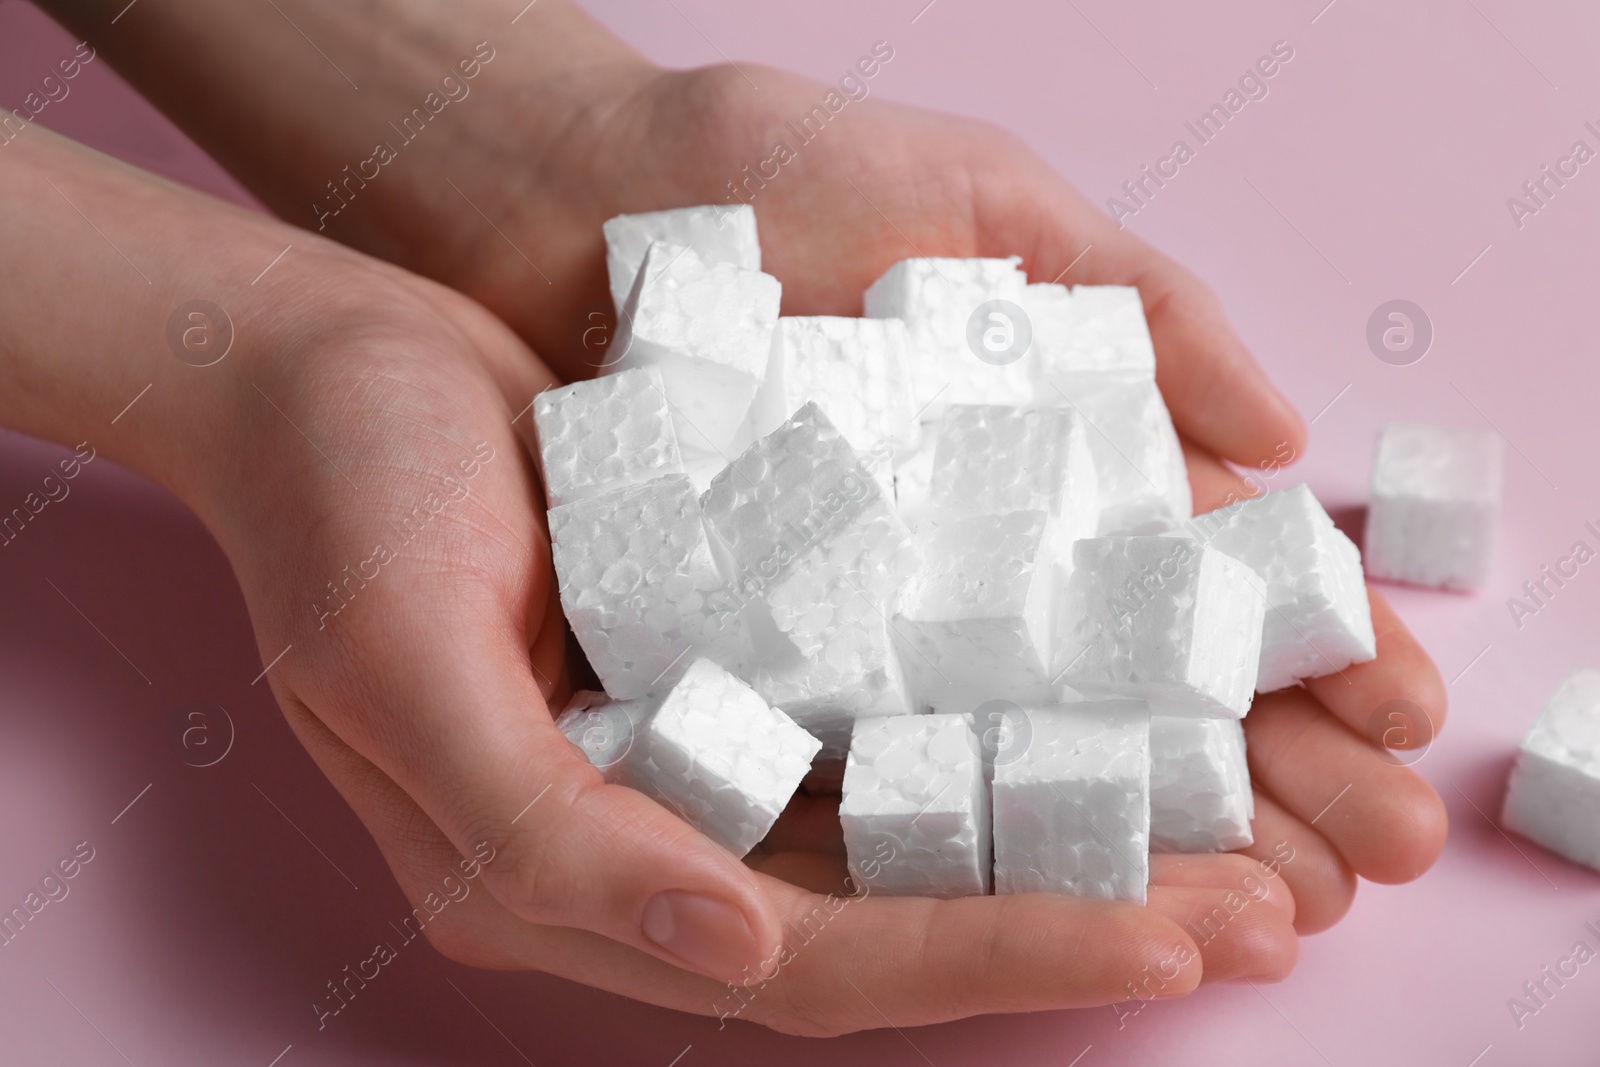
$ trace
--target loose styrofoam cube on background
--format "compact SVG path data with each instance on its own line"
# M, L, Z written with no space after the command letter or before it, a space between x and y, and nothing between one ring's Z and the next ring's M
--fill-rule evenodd
M1138 288L1121 286L1067 286L1049 283L1028 284L1023 305L1031 320L1034 373L1042 380L1064 383L1081 374L1105 374L1134 379L1154 380L1155 355Z
M1365 537L1366 568L1369 576L1432 587L1471 591L1486 585L1490 573L1504 477L1504 444L1495 430L1392 423L1381 431L1373 473Z
M863 719L857 723L845 771L840 812L850 874L859 887L887 895L915 895L944 898L986 894L989 890L991 822L981 756L969 715L939 714Z
M915 445L919 428L910 379L910 336L902 320L820 316L816 317L780 317L775 330L765 380L751 408L751 425L756 438L773 432L807 401L815 401L868 467L885 487L892 487L893 457Z
M882 616L884 601L916 568L918 558L909 532L876 480L866 471L853 449L815 403L807 403L777 430L756 442L714 478L702 501L709 525L726 554L736 593L747 602L759 602L803 657L817 656L840 627L860 626Z
M1036 892L1063 893L1092 898L1145 902L1151 829L1150 718L1147 706L1139 700L1105 700L1011 709L1004 713L1015 744L996 757L993 775L994 884L996 894Z
M1359 552L1351 540L1337 529L1308 486L1302 484L1230 505L1198 517L1190 525L1210 546L1250 566L1264 582L1267 602L1256 690L1267 692L1293 685L1300 679L1331 674L1376 657L1375 638Z
M706 263L728 263L753 271L760 271L761 257L754 210L748 204L734 205L710 205L617 216L602 224L607 247L607 266L614 305L621 315L649 245L653 242L691 247Z
M778 318L781 287L773 277L729 263L707 263L690 247L657 243L650 246L628 301L616 343L619 356L604 369L609 373L650 365L658 368L684 462L699 485L729 460L766 371L773 331Z
M856 720L912 713L913 709L900 661L892 645L886 619L877 614L857 625L836 627L815 656L801 657L797 652L778 661L759 664L751 674L749 683L767 702L780 709L823 742L822 758L844 758Z
M1590 668L1573 669L1549 699L1523 741L1509 779L1502 818L1504 826L1581 865L1600 870L1600 672Z
M929 500L929 511L940 516L999 514L1034 509L1045 511L1055 522L1058 539L1058 560L1068 564L1071 542L1095 535L1100 511L1098 480L1082 418L1070 408L951 404L938 424Z
M1047 703L1052 693L1052 656L1051 615L1056 582L1054 525L1044 511L1035 510L924 521L915 532L923 566L901 588L893 629L916 700L940 712L967 712L992 699Z
M1098 535L1158 533L1178 527L1190 517L1192 502L1185 461L1167 408L1153 380L1120 380L1113 376L1080 376L1064 385L1047 383L1039 391L1039 403L1068 405L1083 417L1096 468L1101 501Z
M640 790L680 814L690 824L737 855L744 856L766 835L809 769L821 743L718 664L706 659L695 659L670 689L639 701L633 743L617 764L615 782Z
M1253 840L1254 797L1248 769L1242 724L1235 720L1193 718L1156 715L1150 721L1150 846L1152 852L1193 853L1231 851L1249 846Z
M1057 643L1062 682L1086 695L1146 699L1153 714L1241 719L1249 710L1259 663L1265 601L1259 578L1244 564L1190 538L1172 535L1081 539L1074 548L1075 565L1066 590Z
M549 525L562 605L575 635L607 692L618 700L642 696L654 687L671 684L697 652L729 665L745 659L748 638L739 614L719 608L718 599L728 593L715 565L694 486L686 475L668 475L645 483L592 496L549 511Z
M1027 324L1019 321L1027 282L1016 256L1009 259L912 258L897 263L876 280L863 296L867 317L905 319L914 353L911 365L916 411L936 413L936 406L951 403L1026 403L1033 395L1032 376L1026 354ZM972 327L973 318L985 304L998 300L1007 301L1016 311L994 306L987 315L979 315L976 331ZM973 346L975 342L987 355L980 359ZM984 345L985 335L995 343Z
M557 507L597 493L684 471L659 372L654 368L637 368L538 393L533 404L539 447L540 468L550 507Z

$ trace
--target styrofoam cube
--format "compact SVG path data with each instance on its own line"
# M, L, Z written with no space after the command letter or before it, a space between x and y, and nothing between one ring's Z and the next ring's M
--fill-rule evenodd
M991 822L982 762L970 718L962 714L910 715L861 720L857 723L846 766L840 812L850 873L857 885L874 893L948 898L986 894L989 888Z
M1150 849L1157 853L1201 853L1231 851L1249 846L1253 840L1254 797L1247 764L1243 726L1236 720L1152 716L1150 724Z
M1168 410L1153 380L1123 380L1111 375L1083 375L1061 383L1048 383L1040 389L1039 403L1069 405L1084 418L1097 473L1102 508L1097 535L1160 533L1178 527L1191 516L1192 498L1182 451Z
M648 699L617 701L604 692L578 691L572 697L555 724L571 743L581 749L590 763L602 772L607 781L614 781L623 761L632 749L638 729L650 706Z
M821 743L780 711L769 706L751 688L713 661L697 658L669 690L635 702L625 713L635 724L632 746L617 762L613 781L642 791L679 814L693 826L737 855L744 856L765 836L808 771Z
M993 774L994 887L997 894L1045 892L1145 903L1151 824L1150 715L1142 701L1107 700L1010 709L1004 713L1018 747L996 759Z
M1242 719L1250 708L1259 663L1265 601L1259 578L1246 565L1190 538L1169 535L1081 539L1074 547L1075 566L1067 587L1058 642L1062 682L1088 696L1119 696L1148 700L1152 714Z
M702 485L728 461L765 374L782 291L776 278L729 263L707 263L690 247L658 243L650 245L628 300L616 343L619 356L604 369L609 373L652 365L659 370L681 452L691 475Z
M816 402L884 487L892 487L893 457L915 445L919 428L910 379L910 336L902 320L819 316L780 318L775 329L766 376L751 409L752 431L757 438L771 433L808 401Z
M893 479L895 509L908 525L913 527L922 519L932 517L931 494L932 475L937 448L937 422L923 425L917 444L910 452L895 459Z
M836 627L816 656L802 657L796 653L757 665L749 679L751 686L770 704L781 709L823 743L822 758L842 760L848 751L853 724L860 719L912 713L913 709L903 671L891 641L887 621L879 615L855 625Z
M915 532L923 565L901 589L893 629L916 700L940 712L967 712L992 699L1047 703L1052 694L1051 614L1056 585L1055 541L1050 517L1041 510L924 521Z
M1495 430L1390 423L1380 435L1372 479L1365 537L1366 567L1369 576L1432 587L1471 591L1485 586L1490 573L1504 477L1504 443Z
M803 657L818 656L841 627L857 627L882 618L884 601L915 569L918 558L908 529L895 512L879 483L865 470L853 449L815 403L807 403L777 430L753 444L714 479L701 500L710 526L727 557L736 593L747 602L759 602Z
M929 498L930 512L942 516L997 514L1027 510L1043 510L1055 521L1059 561L1068 562L1071 542L1095 535L1100 511L1098 479L1083 421L1071 408L951 404L938 424Z
M550 507L557 507L594 494L684 471L659 372L654 368L638 368L545 391L535 397L533 407L539 445L540 468Z
M720 609L717 601L728 594L712 556L695 489L686 475L669 475L635 486L613 490L550 509L549 525L562 605L575 635L607 692L618 700L639 697L659 686L670 685L697 653L731 665L745 659L748 639L739 614Z
M1191 525L1210 546L1250 566L1264 582L1267 602L1256 690L1267 692L1293 685L1300 679L1331 674L1376 657L1375 637L1359 552L1352 541L1337 529L1308 486L1302 484L1240 502L1196 518Z
M1138 288L1121 286L1067 286L1049 283L1028 284L1023 304L1032 326L1034 373L1045 381L1065 383L1082 374L1113 375L1133 379L1154 380L1155 354Z
M910 334L913 356L911 366L916 411L927 412L948 403L1027 403L1033 395L1032 374L1024 350L1013 360L1004 351L1014 342L1020 347L1026 328L1001 308L979 317L978 345L986 335L995 343L984 347L988 358L979 358L969 337L973 317L989 301L1005 300L1021 312L1027 282L1016 257L1005 259L910 258L895 264L871 285L863 297L867 317L904 319Z
M1578 668L1569 673L1541 711L1521 745L1509 779L1502 818L1504 826L1581 865L1600 870L1600 670Z
M691 247L706 263L729 263L755 272L761 269L761 254L753 208L745 204L733 205L710 205L617 216L602 224L607 247L607 266L614 305L621 315L649 246L652 242Z

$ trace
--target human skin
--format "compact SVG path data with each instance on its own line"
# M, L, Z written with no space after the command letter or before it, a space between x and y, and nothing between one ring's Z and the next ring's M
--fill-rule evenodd
M407 895L416 903L483 840L496 848L480 893L427 928L445 955L481 966L542 969L683 1011L726 1015L730 982L785 962L738 1016L794 1033L826 1034L995 1012L1090 1006L1127 998L1153 969L1171 996L1208 981L1287 974L1301 933L1326 928L1347 910L1358 875L1393 883L1422 874L1444 846L1445 812L1433 790L1362 736L1370 715L1388 700L1411 700L1438 730L1445 702L1437 670L1375 592L1379 659L1257 702L1246 722L1257 794L1256 845L1237 856L1153 857L1149 906L1048 897L852 901L790 959L777 956L785 934L843 885L835 799L802 796L744 865L641 796L604 783L550 723L571 678L537 482L525 457L528 400L549 383L587 374L604 350L583 343L606 296L599 222L618 212L724 200L726 180L768 155L780 123L820 100L827 87L761 68L666 72L646 64L570 6L543 0L516 22L496 5L419 3L230 5L144 0L112 29L107 5L58 3L56 10L284 218L315 230L324 186L482 40L496 53L455 102L315 236L179 191L32 129L3 147L1 222L8 283L0 295L0 421L29 433L75 444L92 425L111 455L170 487L199 514L228 553L248 602L264 662L295 646L268 675L292 728L374 835ZM854 104L755 198L767 268L783 281L786 314L860 313L860 291L891 262L909 255L1021 255L1033 276L1140 286L1156 341L1162 388L1185 440L1198 511L1217 505L1240 484L1218 457L1252 467L1304 449L1303 424L1262 375L1203 284L1104 218L1010 136L977 124L864 100ZM496 456L335 617L311 607L446 478L480 441ZM164 345L167 314L195 295L227 307L239 331L236 351L210 369L185 366ZM1236 898L1248 876L1271 888L1207 941L1191 923ZM110 313L82 322L70 295L87 284L106 296ZM81 209L152 279L148 285L76 213ZM109 434L99 428L149 381L152 390ZM255 286L247 283L290 242L295 249Z

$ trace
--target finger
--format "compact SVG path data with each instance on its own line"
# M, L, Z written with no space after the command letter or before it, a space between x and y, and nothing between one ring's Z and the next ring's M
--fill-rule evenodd
M1298 955L1298 939L1289 914L1240 888L1150 886L1148 908L1174 921L1199 948L1203 959L1203 977L1206 984L1240 978L1256 978L1277 982L1291 973Z
M1199 854L1153 853L1150 857L1150 885L1174 888L1209 888L1240 891L1278 908L1293 922L1297 911L1297 903L1290 889L1260 862L1251 856L1237 853Z
M1119 228L1062 179L1042 167L1020 169L1011 190L1016 203L995 222L1002 235L984 243L1022 252L1031 280L1060 280L1063 284L1126 285L1139 288L1157 358L1157 380L1179 433L1228 460L1251 465L1304 451L1306 425L1285 397L1274 387L1232 327L1216 295L1197 277L1127 230Z
M1379 746L1410 751L1427 747L1443 726L1447 712L1446 688L1436 665L1378 590L1367 587L1378 655L1371 661L1346 667L1340 672L1304 681L1306 689L1345 724Z
M1258 787L1255 791L1255 817L1252 823L1254 842L1239 852L1261 863L1264 876L1277 878L1291 891L1295 904L1294 924L1298 934L1305 935L1331 927L1346 914L1354 898L1357 882L1355 873L1329 841L1306 823L1285 811L1271 796Z
M1288 811L1323 833L1356 872L1370 880L1393 884L1412 880L1428 869L1442 851L1448 829L1445 807L1429 784L1409 769L1384 759L1370 744L1335 719L1305 690L1297 688L1259 696L1246 719L1247 756L1252 776Z

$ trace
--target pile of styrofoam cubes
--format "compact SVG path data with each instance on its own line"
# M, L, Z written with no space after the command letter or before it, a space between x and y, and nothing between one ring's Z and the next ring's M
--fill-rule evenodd
M1254 696L1374 658L1375 642L1359 554L1304 485L1270 493L1194 519L1183 456L1155 378L1155 356L1137 289L1030 283L1015 259L908 259L893 266L864 293L865 317L779 317L780 283L764 273L750 208L705 207L617 217L604 227L621 328L601 377L540 394L535 413L561 599L572 628L606 692L580 694L559 723L609 779L644 791L741 856L763 838L803 778L836 783L851 872L862 890L943 897L1039 891L1144 901L1150 851L1230 851L1251 842L1252 796L1241 724ZM1403 529L1384 544L1402 552L1414 537Z

